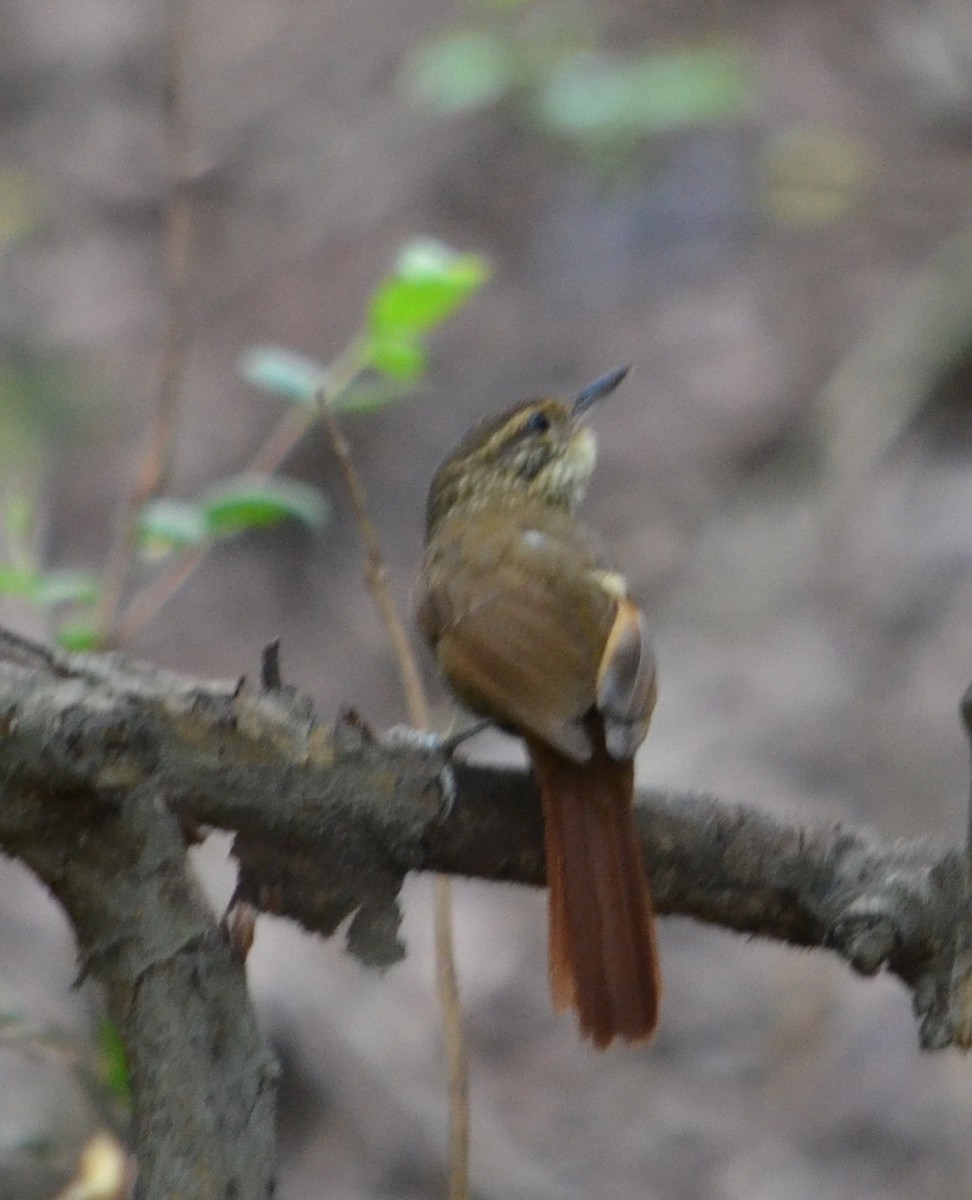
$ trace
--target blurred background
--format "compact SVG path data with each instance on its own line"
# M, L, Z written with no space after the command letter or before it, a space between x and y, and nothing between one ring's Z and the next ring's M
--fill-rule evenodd
M636 368L597 420L602 456L586 510L647 610L660 665L661 703L637 767L644 783L711 792L799 818L871 825L888 837L962 836L968 761L956 709L972 668L972 10L956 0L726 0L701 5L653 0L415 0L411 3L191 0L184 51L186 192L191 216L187 349L170 494L190 498L238 469L280 417L280 405L241 380L236 363L254 343L279 343L327 362L357 333L371 292L405 239L421 233L490 259L492 281L431 340L429 370L400 403L345 418L403 605L420 551L423 495L436 462L476 418L533 392L569 393L622 361ZM830 1200L969 1195L972 1072L956 1054L919 1055L908 995L891 980L859 981L837 962L666 919L661 931L667 990L661 1030L651 1048L595 1054L548 1008L543 894L460 882L455 926L472 1070L474 1192L484 1197ZM31 556L47 568L100 570L155 406L166 301L162 207L167 188L163 100L167 8L110 1L5 0L0 18L0 565ZM248 969L262 1021L282 1061L280 1195L286 1199L442 1196L446 1100L431 955L431 881L412 879L404 892L409 959L382 977L287 924L262 918ZM350 702L379 728L403 718L394 662L361 583L362 551L327 441L312 429L286 461L286 472L328 493L334 516L321 532L292 523L223 543L128 648L174 669L223 678L257 670L261 646L279 634L285 675L330 715ZM0 1197L50 1197L105 1112L89 1079L98 997L69 990L76 969L71 938L57 910L17 863L0 865ZM197 858L218 907L233 887L225 838L211 838ZM51 614L8 595L0 619L27 635L48 636ZM516 757L499 736L475 743L476 755Z

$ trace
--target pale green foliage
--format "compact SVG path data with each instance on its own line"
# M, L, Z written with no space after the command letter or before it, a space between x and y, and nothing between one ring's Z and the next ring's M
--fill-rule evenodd
M271 346L255 346L242 357L239 368L246 381L274 396L307 409L308 425L324 393L337 410L368 411L402 398L406 386L414 385L426 368L428 335L462 307L488 278L488 265L479 255L458 253L437 241L422 238L405 243L389 274L378 283L369 301L360 332L331 366L293 350ZM140 512L136 529L139 552L149 563L184 551L204 548L248 531L261 530L292 519L315 531L325 528L331 516L331 504L318 487L277 474L246 473L217 482L193 499L163 496L152 499ZM97 648L99 637L91 611L101 598L98 577L87 571L47 569L34 563L30 546L34 521L33 506L20 494L10 494L3 502L3 530L11 561L0 561L0 597L20 598L47 610L60 609L57 638L63 647L76 650Z
M507 102L532 124L538 133L564 139L586 149L625 145L663 133L736 119L744 112L749 92L749 74L741 47L727 39L621 54L600 48L596 30L583 21L573 23L558 9L540 4L518 3L516 18L483 5L479 24L445 34L420 45L407 64L404 76L406 89L423 105L443 117Z

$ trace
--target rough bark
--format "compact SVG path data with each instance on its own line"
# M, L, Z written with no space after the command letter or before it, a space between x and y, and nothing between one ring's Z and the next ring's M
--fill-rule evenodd
M185 837L196 826L232 829L240 871L234 909L276 912L327 935L349 914L348 947L370 964L385 965L400 957L398 890L408 870L426 870L539 885L545 881L538 797L526 772L447 761L440 746L426 737L377 739L350 713L331 726L266 670L260 686L190 679L120 656L53 653L0 630L0 846L32 868L64 906L76 932L82 967L102 982L131 1063L142 1197L265 1197L271 1192L274 1065L256 1030L237 953L247 921L217 924L187 871ZM893 842L837 824L805 824L701 795L640 792L638 816L657 908L743 933L837 952L861 975L889 969L912 990L923 1046L970 1045L967 848L924 841Z

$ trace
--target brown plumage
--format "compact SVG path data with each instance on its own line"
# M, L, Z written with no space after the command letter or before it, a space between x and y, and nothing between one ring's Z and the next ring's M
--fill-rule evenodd
M631 760L616 763L601 748L588 764L578 764L528 738L531 759L543 800L549 898L549 966L552 997L555 1009L575 1008L582 1033L601 1049L617 1036L629 1042L648 1038L657 1025L660 994L658 961L652 908L631 807L633 772Z
M657 1024L660 984L652 908L633 816L633 755L646 734L656 696L654 664L641 616L619 575L605 569L574 515L595 460L593 436L579 419L591 402L615 388L624 372L615 372L587 388L572 408L554 400L526 401L475 429L437 471L429 495L426 552L417 587L417 620L454 692L465 704L525 739L542 798L549 893L550 984L555 1008L575 1007L582 1033L601 1048L617 1037L633 1042L649 1038Z

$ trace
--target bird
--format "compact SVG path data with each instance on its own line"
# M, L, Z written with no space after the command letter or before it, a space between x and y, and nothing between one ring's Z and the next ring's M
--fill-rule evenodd
M462 705L524 740L541 799L548 894L549 985L555 1010L575 1009L581 1035L601 1050L615 1041L645 1043L658 1024L661 984L653 905L634 815L634 755L646 735L657 698L656 668L643 614L629 594L625 578L603 560L594 538L576 516L596 461L596 441L587 419L593 407L617 388L630 369L624 366L595 379L571 403L548 397L526 399L481 422L466 435L435 471L428 493L424 552L415 589L416 622L452 692Z

